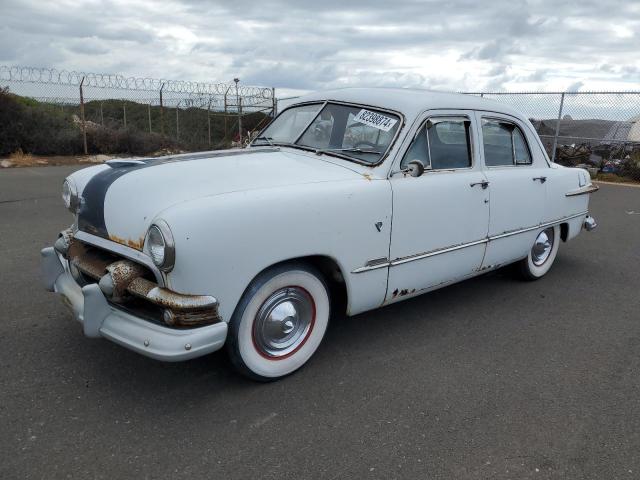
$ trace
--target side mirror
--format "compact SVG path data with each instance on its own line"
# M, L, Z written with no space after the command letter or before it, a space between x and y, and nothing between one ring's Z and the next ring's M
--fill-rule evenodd
M416 159L408 162L406 172L410 174L413 177L419 177L425 172L425 167L422 161Z

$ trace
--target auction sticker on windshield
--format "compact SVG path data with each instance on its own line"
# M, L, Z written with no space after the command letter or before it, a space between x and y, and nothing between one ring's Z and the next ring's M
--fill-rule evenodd
M397 119L392 118L379 113L363 109L358 112L358 114L354 117L354 121L368 125L386 132L390 130L394 126L397 121Z

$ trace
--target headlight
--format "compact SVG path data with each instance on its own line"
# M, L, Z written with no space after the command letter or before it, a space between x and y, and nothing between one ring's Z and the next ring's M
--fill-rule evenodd
M173 268L175 259L175 246L172 234L167 223L161 220L151 225L147 233L146 242L147 250L154 264L162 270L168 272Z
M74 182L70 179L66 179L63 184L62 193L62 197L65 207L73 213L77 213L78 205L78 193L77 188Z

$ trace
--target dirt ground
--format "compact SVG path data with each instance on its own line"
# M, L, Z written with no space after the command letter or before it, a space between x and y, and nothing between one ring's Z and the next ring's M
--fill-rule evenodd
M0 157L0 168L10 168L50 166L63 166L89 164L99 164L115 158L138 158L128 154L104 154L82 155L66 155L48 156L34 155L17 151L5 157ZM186 152L180 151L161 150L145 156L146 157L156 157Z
M60 156L41 156L21 153L21 151L0 159L0 167L4 168L21 167L56 166L75 165L97 163L102 163L116 157L115 155L82 155Z

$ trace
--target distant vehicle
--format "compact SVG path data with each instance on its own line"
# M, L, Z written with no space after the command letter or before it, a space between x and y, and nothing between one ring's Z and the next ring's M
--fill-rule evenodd
M597 225L588 212L589 194L597 190L585 170L551 164L532 125L522 114L492 101L471 96L396 89L346 89L311 94L283 111L244 149L172 156L156 159L116 160L72 173L63 184L63 200L75 219L52 246L42 250L45 287L62 295L89 337L103 337L149 357L167 361L187 360L226 347L236 368L257 380L271 380L290 374L306 363L321 344L336 296L346 297L346 314L352 315L399 301L517 262L525 278L538 279L550 271L560 244Z
M619 169L619 166L621 162L619 160L617 161L606 161L601 170L604 173L618 173Z

